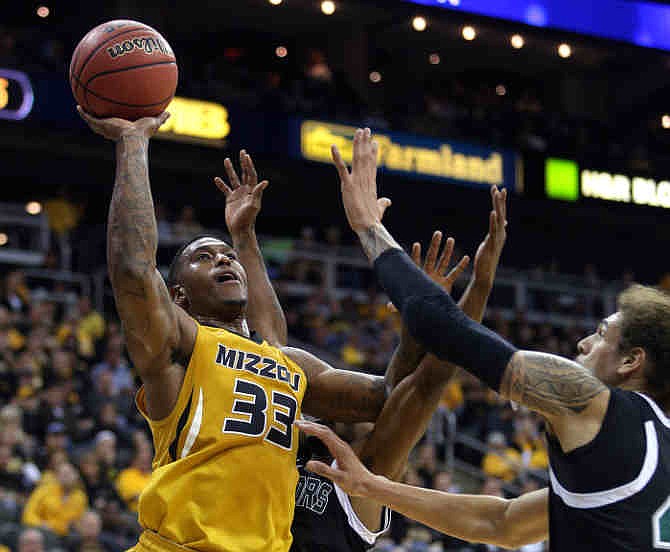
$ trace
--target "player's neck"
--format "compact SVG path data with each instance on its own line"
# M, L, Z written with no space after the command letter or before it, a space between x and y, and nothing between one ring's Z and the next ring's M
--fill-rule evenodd
M248 338L251 335L246 318L243 315L232 320L225 320L225 321L215 317L199 316L195 318L201 325L224 329Z

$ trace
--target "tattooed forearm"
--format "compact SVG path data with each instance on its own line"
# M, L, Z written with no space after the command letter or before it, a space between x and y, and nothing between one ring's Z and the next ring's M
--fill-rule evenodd
M579 414L587 407L592 399L608 388L586 368L572 361L549 354L521 351L513 356L504 374L500 390L501 394L507 398L548 416L555 416L565 414Z
M116 146L117 161L115 184L108 217L108 262L112 283L116 286L122 283L124 276L145 272L155 264L157 244L157 228L149 183L148 164L148 139L136 136L127 136L119 141Z
M401 248L381 223L373 225L357 233L364 251L370 262L374 262L376 258L380 256L385 251L392 248L402 249Z

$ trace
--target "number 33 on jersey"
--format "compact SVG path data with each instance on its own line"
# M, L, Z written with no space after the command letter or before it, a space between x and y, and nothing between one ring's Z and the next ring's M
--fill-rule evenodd
M293 422L299 417L307 382L302 369L278 349L266 343L245 338L222 329L198 326L197 339L175 408L166 419L150 421L156 452L151 481L139 500L140 524L180 543L199 549L208 541L225 549L248 550L274 550L282 541L286 547L290 542L290 525L293 513L295 488L298 477L296 466L298 431ZM142 388L137 397L138 407L147 419ZM183 508L189 508L193 515L183 516Z

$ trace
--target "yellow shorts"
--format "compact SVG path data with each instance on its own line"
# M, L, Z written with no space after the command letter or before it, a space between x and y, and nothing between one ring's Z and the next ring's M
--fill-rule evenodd
M145 530L140 536L138 544L125 552L177 552L192 551L193 549L180 545L169 540L150 530Z

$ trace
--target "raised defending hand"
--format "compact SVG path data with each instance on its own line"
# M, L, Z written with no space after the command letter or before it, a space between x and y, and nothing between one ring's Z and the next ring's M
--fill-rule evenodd
M496 186L492 186L491 191L492 209L489 219L489 231L476 252L474 263L474 281L492 287L497 267L507 236L506 229L507 224L506 213L506 209L507 189L499 190Z
M332 146L331 153L340 178L342 197L347 218L352 229L356 232L364 231L381 222L385 210L391 203L390 199L377 197L376 177L377 169L378 143L372 139L370 128L360 129L355 132L353 147L353 160L351 173L347 168L336 146Z
M471 258L466 255L448 272L447 272L453 253L455 244L455 240L451 237L447 239L438 261L438 254L441 246L443 235L441 231L434 231L425 259L422 264L421 257L421 245L418 241L413 243L411 251L411 257L417 266L421 267L424 271L432 280L443 288L447 293L451 293L454 284L469 264ZM389 309L395 312L397 310L390 301L387 305Z
M261 208L263 192L270 183L266 180L258 183L258 177L251 156L244 150L240 150L240 165L242 173L241 183L229 157L224 160L224 166L229 179L227 185L221 177L215 177L214 181L216 185L224 194L226 199L225 218L228 229L231 235L249 230L253 228L257 216Z
M346 493L352 496L364 496L366 487L375 476L366 468L348 444L341 439L329 428L323 425L301 420L294 424L305 433L319 438L326 446L337 463L337 467L332 467L322 462L311 460L306 465L307 470L332 480Z
M145 117L133 122L115 117L111 118L98 119L90 115L83 110L81 106L77 106L78 113L94 132L112 141L117 142L124 137L132 136L136 136L148 139L152 137L171 115L165 111L156 117Z
M438 254L442 240L442 232L436 230L433 235L423 265L421 262L421 243L415 242L412 247L411 256L417 266L421 266L428 276L450 294L454 284L463 271L466 269L470 261L469 255L464 256L447 274L447 270L454 250L455 241L451 236L447 239L438 261Z

